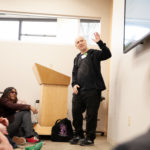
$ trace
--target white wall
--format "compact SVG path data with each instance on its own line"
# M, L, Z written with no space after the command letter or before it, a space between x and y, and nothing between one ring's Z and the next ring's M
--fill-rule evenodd
M72 65L73 65L72 61L77 52L77 50L73 47L75 46L64 46L37 44L26 43L20 42L2 42L1 40L0 49L1 54L0 57L0 64L1 68L0 79L1 77L0 91L3 91L4 88L8 86L12 86L16 87L19 91L19 97L24 99L31 103L34 99L35 100L39 98L39 89L40 87L36 79L32 69L34 63L38 63L56 70L57 71L65 74L70 76L71 75Z
M43 44L35 44L19 42L8 42L0 41L0 86L0 91L9 86L13 86L17 88L19 92L19 97L26 100L29 104L34 104L34 100L39 99L40 97L40 87L37 82L33 73L32 68L35 62L48 67L52 67L52 69L65 74L71 76L72 69L73 65L73 60L76 55L79 51L75 49L74 45L68 46L61 45ZM111 0L60 0L20 0L0 0L0 11L8 11L18 12L33 13L49 15L60 15L84 17L95 18L101 18L101 37L104 42L109 46L110 40L111 13L111 7L112 5ZM69 91L69 98L68 96L69 104L69 113L71 116L71 106L72 90L70 86ZM108 72L108 67L108 63L104 63L103 68L104 72ZM104 77L108 88L108 73Z
M150 110L150 69L150 39L147 39L143 45L140 45L132 50L126 54L123 54L123 41L124 7L124 0L113 0L113 11L112 34L112 41L111 46L112 52L110 82L109 106L108 131L108 140L112 143L119 143L130 139L138 135L147 131L150 126L150 116L149 118Z

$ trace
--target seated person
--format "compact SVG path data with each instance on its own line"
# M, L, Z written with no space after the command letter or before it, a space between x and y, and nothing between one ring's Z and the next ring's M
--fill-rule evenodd
M27 142L34 143L39 142L39 139L35 136L35 132L34 132L32 123L31 118L31 114L30 110L35 114L39 113L38 112L37 109L30 105L24 104L18 104L17 101L18 101L17 96L17 92L15 88L13 87L9 87L4 90L3 94L0 99L0 116L2 116L8 119L10 123L7 128L8 133L9 135L13 140L13 141L17 143L18 138L15 136L19 136L18 134L21 128L22 128L24 132L24 136Z

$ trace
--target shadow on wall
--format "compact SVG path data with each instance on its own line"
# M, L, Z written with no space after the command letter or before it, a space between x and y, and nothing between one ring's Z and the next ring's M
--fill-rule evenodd
M150 37L148 38L136 47L135 48L135 53L134 57L136 57L136 58L141 56L149 52L150 52Z
M150 65L149 63L149 67L147 71L146 75L144 79L144 81L146 84L144 84L148 87L146 87L144 93L144 97L146 97L146 101L148 106L150 106ZM146 83L148 82L149 84Z
M150 65L149 61L150 57L150 37L146 39L143 44L140 45L136 47L135 52L133 56L134 57L132 61L133 61L134 67L140 67L140 66L144 68L144 66L146 71L144 73L143 71L144 77L143 76L144 86L146 86L143 91L144 92L143 94L143 98L146 102L147 100L147 104L150 105L150 93L149 95L150 91Z
M119 111L122 109L119 107L119 108L117 107L122 105L121 104L121 97L123 90L122 91L123 87L121 68L122 64L121 58L117 63L115 69L116 67L115 71L114 80L111 81L113 82L112 85L114 85L111 92L114 96L111 96L115 98L111 104L109 105L113 105L113 109L112 110L113 112L109 114L109 117L111 121L112 119L114 123L113 126L115 127L112 127L118 129L119 125L118 120L120 120L120 116L119 113L120 115ZM114 130L116 131L112 131L116 138L117 140L118 136L118 130ZM114 119L115 119L117 120L114 121ZM115 118L113 117L116 116Z

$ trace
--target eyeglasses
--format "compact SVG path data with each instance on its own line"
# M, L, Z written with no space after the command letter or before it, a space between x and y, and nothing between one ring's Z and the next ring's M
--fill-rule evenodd
M9 93L16 94L17 96L17 92L16 91L12 91Z

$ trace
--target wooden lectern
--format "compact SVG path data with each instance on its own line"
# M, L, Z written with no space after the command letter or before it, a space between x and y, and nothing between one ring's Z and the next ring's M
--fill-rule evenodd
M33 70L35 74L37 80L41 86L41 95L39 108L38 119L38 124L36 124L34 128L36 132L40 135L51 135L51 129L57 119L61 119L67 117L67 110L68 90L68 86L70 83L70 77L55 71L49 68L43 66L39 64L35 63Z

